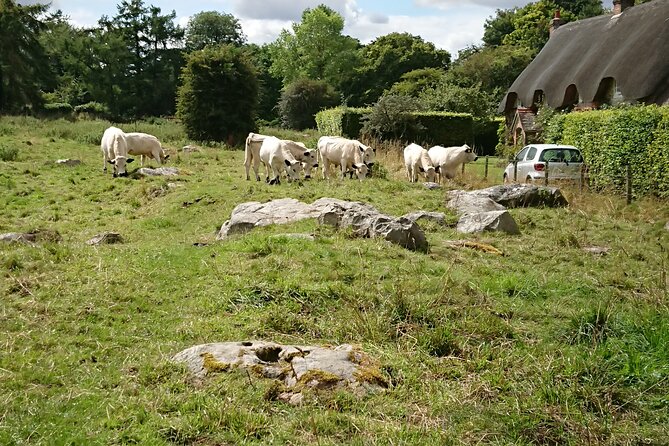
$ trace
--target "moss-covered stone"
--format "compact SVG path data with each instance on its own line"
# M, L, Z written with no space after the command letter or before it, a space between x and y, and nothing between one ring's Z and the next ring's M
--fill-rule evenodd
M216 360L215 356L208 352L200 354L203 359L203 366L207 373L207 374L224 372L229 370L231 364Z

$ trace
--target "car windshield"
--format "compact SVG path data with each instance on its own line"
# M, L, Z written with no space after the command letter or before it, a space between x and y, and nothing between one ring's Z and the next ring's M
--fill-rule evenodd
M558 162L566 162L570 163L583 161L582 157L580 153L577 149L563 148L556 148L554 149L548 149L543 151L539 157L539 161Z

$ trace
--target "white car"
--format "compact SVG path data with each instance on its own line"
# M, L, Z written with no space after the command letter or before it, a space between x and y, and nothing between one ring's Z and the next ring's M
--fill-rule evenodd
M548 166L548 180L579 180L583 166L583 158L579 149L573 146L550 144L532 144L526 146L518 152L514 159L517 164L515 179L519 182L532 182L545 179ZM514 160L507 165L503 175L504 183L514 182Z

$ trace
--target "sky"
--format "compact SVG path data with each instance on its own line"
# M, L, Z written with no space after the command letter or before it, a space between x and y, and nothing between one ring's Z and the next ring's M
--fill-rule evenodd
M161 8L163 14L168 14L175 10L178 24L186 26L190 16L203 11L214 11L233 14L240 22L249 43L263 44L275 41L282 29L291 29L291 23L299 22L304 9L324 4L341 13L345 20L344 34L359 39L361 43L368 44L376 38L392 32L408 32L434 44L438 48L448 50L455 59L459 50L473 44L481 44L485 19L495 15L495 10L527 5L531 0L185 0L144 0L144 4ZM102 15L112 17L118 13L117 6L122 0L51 0L51 10L61 9L75 26L94 26ZM50 0L18 0L22 4L39 2L44 4Z

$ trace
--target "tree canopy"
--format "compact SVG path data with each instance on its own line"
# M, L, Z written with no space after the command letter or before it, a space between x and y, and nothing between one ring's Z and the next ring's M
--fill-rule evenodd
M185 32L185 48L187 52L197 51L209 45L232 44L236 46L242 46L246 41L246 37L243 32L238 19L231 14L221 13L214 11L207 11L195 14L189 20Z

